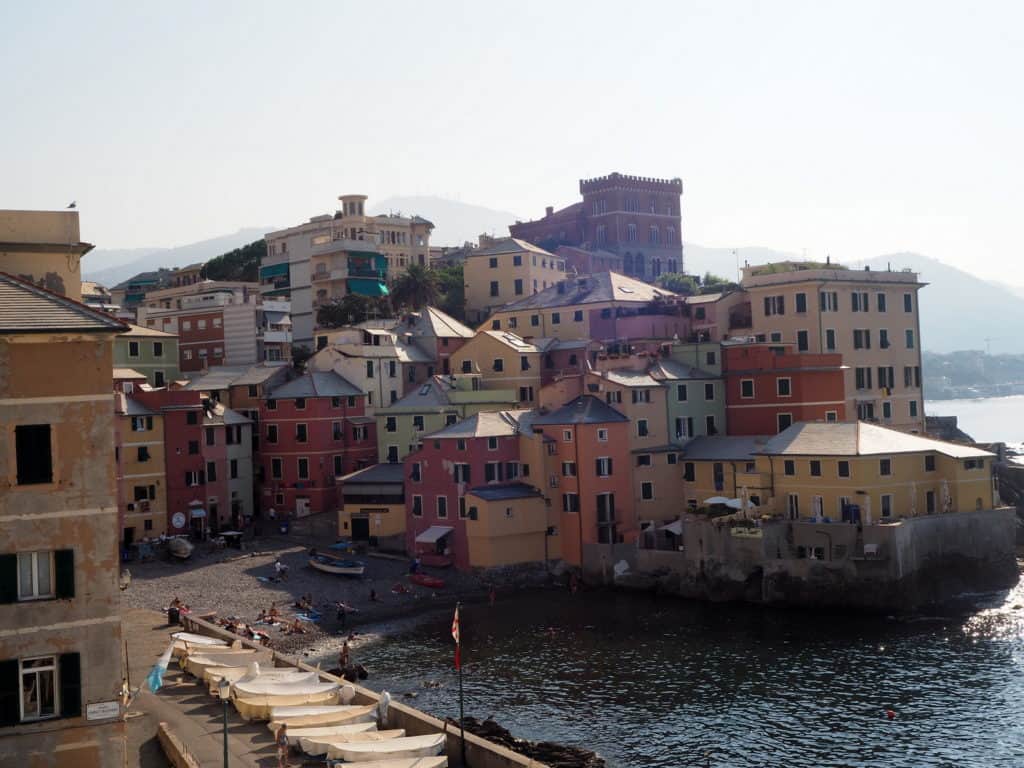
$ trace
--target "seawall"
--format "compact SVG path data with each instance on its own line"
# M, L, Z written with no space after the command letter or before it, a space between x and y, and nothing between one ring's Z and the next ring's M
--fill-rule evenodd
M637 547L633 545L590 545L585 548L584 576L589 581L713 601L735 601L811 607L847 607L874 611L909 612L946 603L965 593L993 591L1011 587L1020 576L1015 557L1016 512L1012 507L999 509L908 518L893 523L862 526L852 524L773 520L755 524L699 519L684 520L678 546L675 550Z

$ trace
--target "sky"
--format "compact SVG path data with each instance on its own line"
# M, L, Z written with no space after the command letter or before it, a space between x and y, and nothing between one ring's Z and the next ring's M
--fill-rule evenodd
M359 192L378 200L393 196L436 195L534 217L578 198L577 179L617 172L683 179L683 238L716 247L763 246L846 262L909 249L987 277L1024 285L1018 224L1024 200L1024 4L1009 2L690 2L499 2L240 2L0 3L0 96L7 105L0 123L0 208L60 208L77 199L84 239L105 248L175 246L253 226L286 226L334 209L337 194Z

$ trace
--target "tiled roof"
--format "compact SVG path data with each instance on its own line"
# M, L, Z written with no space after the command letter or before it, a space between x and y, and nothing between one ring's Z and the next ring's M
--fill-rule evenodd
M479 412L461 421L428 435L424 439L437 439L510 436L518 434L520 430L519 415L530 412L527 410L508 410L491 412Z
M683 449L684 458L695 460L707 460L722 461L735 460L752 461L769 438L765 436L699 436L686 443Z
M467 493L487 501L495 501L537 497L541 496L540 492L532 486L522 483L512 483L507 485L481 486L470 489Z
M254 365L250 367L239 377L232 382L232 386L249 385L254 385L261 384L285 370L290 366L288 362L265 362Z
M455 389L445 378L439 375L435 375L420 386L387 407L378 409L378 412L389 412L393 409L442 407L451 403L447 394Z
M547 414L540 415L533 419L533 423L537 425L590 424L628 421L627 417L600 400L590 395L585 395L576 398L560 408Z
M146 379L146 375L130 368L119 368L115 367L113 370L113 380L120 380Z
M661 380L716 379L721 377L709 372L669 359L658 359L649 367L648 371L653 378Z
M955 458L967 458L990 457L991 453L972 447L926 438L873 424L862 422L802 422L793 425L768 441L761 453L773 455L831 456L866 456L926 452L936 452Z
M411 332L417 336L430 336L440 338L472 338L476 332L449 315L431 306L427 306L413 315L416 319L412 326L399 325L395 330L401 332Z
M678 294L614 272L597 272L589 275L568 278L537 293L498 308L496 312L508 312L582 305L615 301L633 303L648 303L658 298L676 298ZM562 285L562 293L558 292Z
M704 294L694 295L686 297L686 304L699 304L716 302L722 298L724 294L720 293Z
M331 371L326 372L310 372L278 387L269 394L266 399L281 399L288 398L353 396L366 394L342 377Z
M126 330L126 326L111 316L61 295L39 287L0 271L0 333L97 332L117 332Z
M530 252L553 257L555 255L524 240L510 237L498 239L493 245L485 247L479 248L468 254L469 257L486 256L490 256L511 253Z
M517 335L507 331L486 330L481 332L489 335L505 345L520 353L528 353L541 352L542 348L532 343L525 340Z
M324 348L332 350L346 357L366 359L380 359L395 358L401 362L416 363L427 363L434 362L434 358L413 345L396 344L372 345L346 343Z
M154 337L177 338L177 335L151 328L129 323L129 330L118 335L128 337Z
M191 380L186 389L195 391L197 390L212 391L226 389L248 370L248 366L215 366Z
M404 483L404 466L400 463L380 463L356 471L340 478L343 483L351 484Z
M661 387L661 382L655 379L645 371L639 371L624 369L594 372L594 374L610 382L621 386L641 388L646 387Z

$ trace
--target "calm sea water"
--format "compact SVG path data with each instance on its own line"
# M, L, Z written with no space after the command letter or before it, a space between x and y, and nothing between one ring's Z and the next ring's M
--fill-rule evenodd
M466 714L492 716L516 735L595 748L615 768L822 766L909 768L1019 768L1024 765L1024 585L1010 593L979 598L971 612L954 617L885 618L700 603L628 594L557 592L501 597L495 607L471 605L463 611ZM359 660L371 670L370 685L438 716L458 715L457 676L452 667L451 615L447 612L425 618L386 639L359 649ZM884 714L888 706L899 713L892 722Z
M1003 441L1009 444L1019 444L1024 442L1024 396L1009 396L1005 397L952 400L926 400L926 411L927 415L944 416L958 416L960 428L976 440L983 442Z

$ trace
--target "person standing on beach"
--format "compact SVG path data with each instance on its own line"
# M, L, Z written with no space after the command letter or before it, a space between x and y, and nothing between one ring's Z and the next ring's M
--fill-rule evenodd
M344 641L339 656L339 665L343 675L350 665L350 651L348 642Z
M289 746L286 723L282 723L281 727L278 730L275 739L277 745L278 755L278 762L279 768L287 768L288 764L288 754Z

